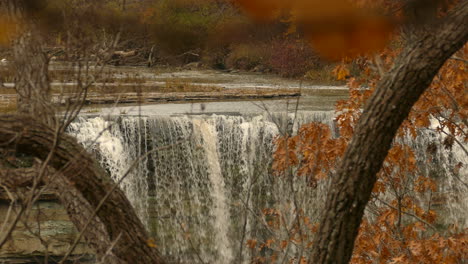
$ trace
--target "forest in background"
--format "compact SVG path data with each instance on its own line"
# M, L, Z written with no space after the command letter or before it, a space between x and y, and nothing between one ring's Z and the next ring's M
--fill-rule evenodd
M246 15L235 1L225 0L133 0L79 1L73 0L59 1L49 1L36 16L44 16L41 20L47 29L46 40L49 54L53 59L66 60L65 56L67 30L71 26L66 24L70 19L82 17L79 21L78 30L72 34L81 34L103 42L110 41L113 35L119 34L120 40L113 57L108 60L109 64L117 65L144 66L180 66L195 62L196 67L224 70L237 70L279 74L284 77L304 78L326 82L333 82L333 77L329 74L335 64L320 58L302 37L300 32L292 29L292 21L285 15L274 20L259 23Z

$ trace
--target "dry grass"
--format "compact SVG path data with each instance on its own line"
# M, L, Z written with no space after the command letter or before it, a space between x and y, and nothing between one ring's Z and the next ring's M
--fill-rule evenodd
M343 85L347 82L343 81L339 81L333 76L332 71L334 67L333 65L328 65L321 68L313 69L308 71L305 75L305 79L309 80L314 83L318 85Z

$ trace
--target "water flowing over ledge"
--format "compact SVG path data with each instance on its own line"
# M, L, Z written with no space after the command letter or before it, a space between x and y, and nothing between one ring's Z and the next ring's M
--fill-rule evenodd
M296 215L294 208L294 199L312 221L316 220L324 202L327 185L325 180L316 189L310 188L304 178L296 177L292 185L286 177L274 176L271 170L272 154L275 148L274 139L283 132L295 132L301 124L317 121L327 124L334 128L334 113L330 111L300 111L296 117L292 114L264 113L237 114L160 116L83 117L72 124L70 132L97 154L102 165L118 180L133 161L146 152L161 149L148 156L123 182L122 186L148 228L158 239L157 244L168 258L188 264L194 259L200 258L209 263L236 263L242 260L248 262L250 251L245 248L246 240L251 237L267 239L269 230L259 216L264 209L276 209L281 211L287 223L291 223ZM417 157L422 173L439 178L441 201L433 206L438 208L444 220L441 224L456 224L463 227L467 227L468 196L449 168L458 162L467 163L467 158L455 145L451 151L443 147L443 138L431 130L421 131L416 140L406 138L401 140L413 145L418 152ZM427 164L426 149L431 144L438 146L436 158L432 164ZM424 203L427 197L417 197ZM279 238L285 237L289 234L278 234ZM467 181L465 172L462 180Z
M296 130L299 123L318 121L328 122L333 127L333 112L312 112L307 114L302 114L294 125L292 115L283 114L242 116L214 115L210 116L181 116L131 117L115 119L116 123L110 130L103 133L92 147L105 167L117 179L124 173L131 162L143 153L160 147L172 146L168 149L157 151L142 162L136 171L123 181L122 185L141 217L160 240L159 244L166 256L177 257L182 261L192 259L199 253L207 263L229 263L239 258L247 238L261 235L266 231L258 216L251 214L263 208L279 207L289 212L290 222L295 216L289 184L285 178L273 176L271 171L272 153L274 149L273 141L281 129ZM71 132L85 145L95 140L98 135L113 122L99 117L81 119L72 125ZM300 193L301 205L306 206L311 214L316 216L322 203L324 185L316 190L312 190L303 179L295 183L295 190Z

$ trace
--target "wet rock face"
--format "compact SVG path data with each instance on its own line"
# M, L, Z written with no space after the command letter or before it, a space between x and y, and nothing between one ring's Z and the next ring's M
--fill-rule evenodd
M61 259L66 253L75 239L78 233L72 222L69 219L63 207L56 200L39 200L33 207L28 215L24 215L18 223L12 234L12 236L0 250L0 263L43 263L47 257L49 263L55 263ZM76 263L90 263L93 257L93 252L82 243L79 243L74 251L72 260L81 259ZM11 203L8 200L0 199L0 214L0 227L6 219L7 223L7 228L15 218L15 212L19 209L18 205L14 207L9 219L7 219L8 210Z

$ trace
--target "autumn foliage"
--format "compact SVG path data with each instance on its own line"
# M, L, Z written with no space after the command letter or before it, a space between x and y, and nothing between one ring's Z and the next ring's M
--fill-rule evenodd
M2 45L6 45L15 37L18 25L14 20L7 18L9 17L2 13L0 13L0 46Z
M293 30L300 30L310 42L315 51L319 52L323 57L332 60L338 60L344 57L355 57L362 54L376 51L383 48L387 43L394 28L394 22L387 17L382 15L374 9L364 8L356 3L346 0L332 0L328 1L310 0L295 0L289 1L273 0L275 1L259 0L252 1L246 0L236 0L235 2L256 20L265 21L276 19L280 16L293 23Z
M459 162L446 164L442 170L422 171L422 164L438 164L438 152L459 148L467 157L468 129L468 95L466 91L468 48L466 44L455 56L448 60L428 89L413 108L408 118L404 121L380 171L357 238L351 263L361 264L380 263L464 263L468 254L468 236L465 227L456 222L446 223L443 209L449 201L442 185L444 177L457 177L466 171L466 164ZM277 138L272 172L278 177L306 180L309 188L316 189L332 176L352 136L364 105L374 90L379 79L388 69L398 52L400 40L393 39L393 47L386 46L395 30L397 17L391 19L377 10L375 5L369 5L369 1L327 0L233 0L234 4L243 10L254 20L264 22L281 21L288 26L287 34L301 34L321 56L327 59L341 62L333 72L339 80L346 80L349 88L349 99L336 103L335 128L321 123L313 123L302 126L295 134ZM177 0L173 1L161 1L141 12L141 22L154 25L173 25L169 30L163 27L156 28L160 38L167 40L167 51L172 47L175 54L195 50L212 40L208 30L214 28L216 33L224 31L228 23L219 16L214 7L223 3L216 1ZM299 206L292 210L296 215L294 223L285 223L282 211L276 208L264 208L260 215L269 231L269 239L249 238L246 243L251 252L251 263L273 263L283 256L287 263L308 263L307 253L314 246L312 242L318 226L317 219L311 217ZM295 56L278 52L271 56L271 65L280 67L289 63L302 66L302 61L291 63ZM413 142L424 132L443 139L441 144L430 142L423 150ZM12 32L10 22L0 18L0 44L8 42ZM297 55L297 42L280 42L278 50L284 51L289 48ZM233 64L239 63L247 68L255 67L257 61L231 59ZM288 252L292 246L305 253L298 258L288 258ZM248 54L249 50L233 47L232 43L223 43L223 48L235 50L243 54ZM274 235L288 225L287 238ZM461 189L451 191L467 191L466 183L457 178ZM352 76L351 66L359 68L359 75ZM228 19L239 19L233 10ZM204 31L203 37L199 37L194 31Z
M417 103L401 127L381 170L357 238L351 263L367 264L376 263L464 263L468 254L468 236L463 224L458 221L450 222L446 221L450 193L456 197L458 192L466 192L466 184L460 178L466 170L466 165L459 161L446 164L443 170L422 171L426 163L437 167L439 153L457 148L468 156L465 147L468 141L466 81L467 77L466 62L468 55L468 46L466 46L442 68L430 87ZM308 124L301 127L296 134L278 138L276 151L274 155L274 171L280 177L306 178L309 183L309 188L316 188L331 176L352 135L363 106L375 87L382 72L386 71L399 49L384 49L377 58L373 56L361 58L357 61L346 60L333 71L338 78L348 78L350 98L337 103L335 119L339 136L334 136L331 128L325 124L317 123ZM279 240L274 236L265 243L254 243L255 239L249 240L248 246L254 249L261 247L271 247L275 253L269 256L258 255L252 260L257 263L270 263L284 253L287 245L306 245L306 251L313 247L312 238L317 229L317 219L313 219L297 207L297 223L291 228L289 240ZM269 208L265 217L272 218L270 228L284 226L282 212ZM425 133L441 139L441 143L431 142L423 149L413 142ZM350 76L349 65L358 63L362 69L360 76ZM446 182L448 177L453 177L458 189L447 189ZM307 263L307 252L300 259L290 258L290 263Z
M468 254L468 237L465 227L454 219L452 224L444 221L447 213L444 209L450 201L448 193L466 192L467 185L458 177L466 171L466 164L456 160L443 165L443 169L426 171L421 170L429 164L437 168L439 153L457 148L467 156L468 129L467 116L468 97L466 91L468 46L466 46L442 68L428 89L413 108L409 116L401 126L379 174L355 246L351 263L464 263ZM350 1L344 0L314 1L250 1L236 0L238 4L255 19L263 21L285 16L291 24L291 32L301 31L320 55L328 59L343 61L333 71L338 80L347 80L349 89L349 99L337 103L335 123L338 131L336 136L328 125L315 123L302 126L295 135L288 135L278 138L273 167L274 173L280 177L291 177L297 181L306 179L310 189L325 184L334 171L352 136L364 105L374 90L379 79L389 68L399 51L398 47L401 40L395 39L391 48L386 46L397 20L412 23L401 11L403 9L394 3L386 5L387 12L393 10L394 18L390 19L377 13L375 8L388 1ZM295 207L296 219L291 228L286 229L289 239L280 236L287 224L284 215L288 213L270 207L262 213L269 228L278 233L260 243L255 237L246 244L254 252L264 252L265 247L271 249L271 254L252 253L252 263L272 263L289 252L292 246L301 253L287 258L290 263L308 263L308 252L313 247L312 238L317 230L317 219L312 219L299 207ZM422 148L415 143L418 137L441 138L441 143L431 142ZM444 178L452 177L459 182L456 189L448 190ZM352 76L352 67L360 69L358 76ZM369 54L378 51L376 55Z

